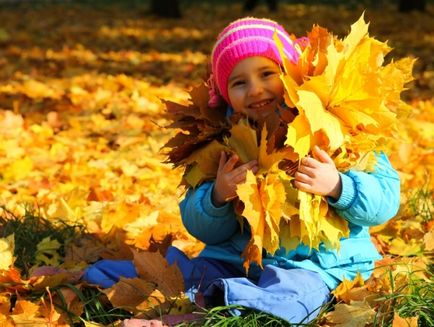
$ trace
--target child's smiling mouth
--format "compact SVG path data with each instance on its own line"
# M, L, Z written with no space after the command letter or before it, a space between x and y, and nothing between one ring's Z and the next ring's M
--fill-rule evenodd
M263 100L257 101L252 103L248 105L248 108L253 109L260 109L266 107L275 101L273 100L275 99L265 99Z

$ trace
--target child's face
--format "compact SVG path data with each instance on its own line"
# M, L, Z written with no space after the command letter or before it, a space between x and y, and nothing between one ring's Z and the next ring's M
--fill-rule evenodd
M283 97L284 87L282 82L279 77L280 69L278 65L273 61L267 58L260 56L254 56L241 60L235 67L229 77L228 86L228 97L235 112L242 112L254 120L264 118L270 114L274 114L278 104L283 103Z

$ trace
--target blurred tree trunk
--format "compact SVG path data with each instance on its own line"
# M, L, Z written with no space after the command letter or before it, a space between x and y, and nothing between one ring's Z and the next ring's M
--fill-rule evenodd
M414 10L425 11L426 7L426 0L400 0L399 3L399 11L402 12L408 12Z
M244 3L243 10L247 12L253 11L256 6L257 6L258 2L257 0L245 0ZM269 10L273 12L277 11L278 1L279 0L266 0L267 5Z
M151 0L151 13L161 17L172 18L179 18L181 17L181 13L179 8L179 4L178 0Z

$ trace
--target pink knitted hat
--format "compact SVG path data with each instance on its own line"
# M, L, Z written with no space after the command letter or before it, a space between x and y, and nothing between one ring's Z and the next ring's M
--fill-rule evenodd
M279 37L283 44L285 54L291 61L296 62L299 56L299 53L290 37L283 27L271 20L267 19L260 19L251 17L247 17L235 21L228 25L219 35L214 46L211 57L212 63L212 75L209 81L210 91L210 99L209 103L211 107L218 102L216 92L213 88L217 88L219 94L229 103L228 92L228 79L233 69L238 62L248 57L257 56L262 56L275 61L278 65L283 63L273 37L274 32L277 31Z

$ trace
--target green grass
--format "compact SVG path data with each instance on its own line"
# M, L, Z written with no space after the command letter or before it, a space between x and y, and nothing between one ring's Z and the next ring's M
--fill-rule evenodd
M373 324L374 327L392 326L393 317L393 313L397 313L401 318L409 318L418 316L418 326L423 327L430 327L434 326L434 266L431 264L426 271L399 272L394 278L390 272L390 285L393 287L391 293L383 296L378 299L380 305ZM408 278L408 283L400 286L396 286L397 278ZM420 273L424 273L427 277L425 280L420 277Z
M434 209L434 199L432 190L429 189L428 181L424 186L417 190L412 193L409 199L408 204L412 214L415 216L420 216L425 223L433 219L434 219L433 215Z
M16 259L15 266L19 268L24 278L29 277L30 268L34 266L36 262L37 244L47 237L51 237L52 240L57 240L61 245L58 252L62 259L65 255L65 247L71 240L85 232L84 226L76 225L69 225L60 219L55 221L45 219L37 212L30 208L26 208L25 213L22 217L18 217L4 207L0 205L0 237L3 238L14 233L15 243L14 255Z
M275 326L291 326L290 324L280 319L265 313L246 310L245 308L238 306L220 306L211 309L207 312L203 320L197 323L185 324L178 325L178 327L184 327L188 326L191 327L195 326L218 327L227 327L231 326L248 327ZM235 316L230 313L230 310L240 310L243 314L240 316Z
M312 327L317 326L323 315L332 308L331 302L322 307L320 312L317 318L308 323L292 324L284 320L267 313L251 310L247 308L235 305L215 307L206 311L204 318L200 322L188 323L177 325L177 327L195 327L199 326L212 327L260 327L265 326L269 327L278 326L286 327L295 326L300 326ZM234 310L240 311L241 315L234 315L230 313Z
M103 293L97 288L88 286L84 287L79 287L72 284L64 284L50 288L51 296L55 296L58 300L54 304L56 308L66 314L67 323L71 326L78 327L85 326L85 322L93 322L101 324L105 326L110 326L121 320L128 319L132 317L131 313L125 310L118 308L114 308L109 301L104 293ZM61 291L62 288L68 288L73 291L83 305L83 313L79 316L68 309L68 304ZM48 300L49 296L48 291L44 290L40 292L34 292L29 295L29 299L36 300L44 296Z

